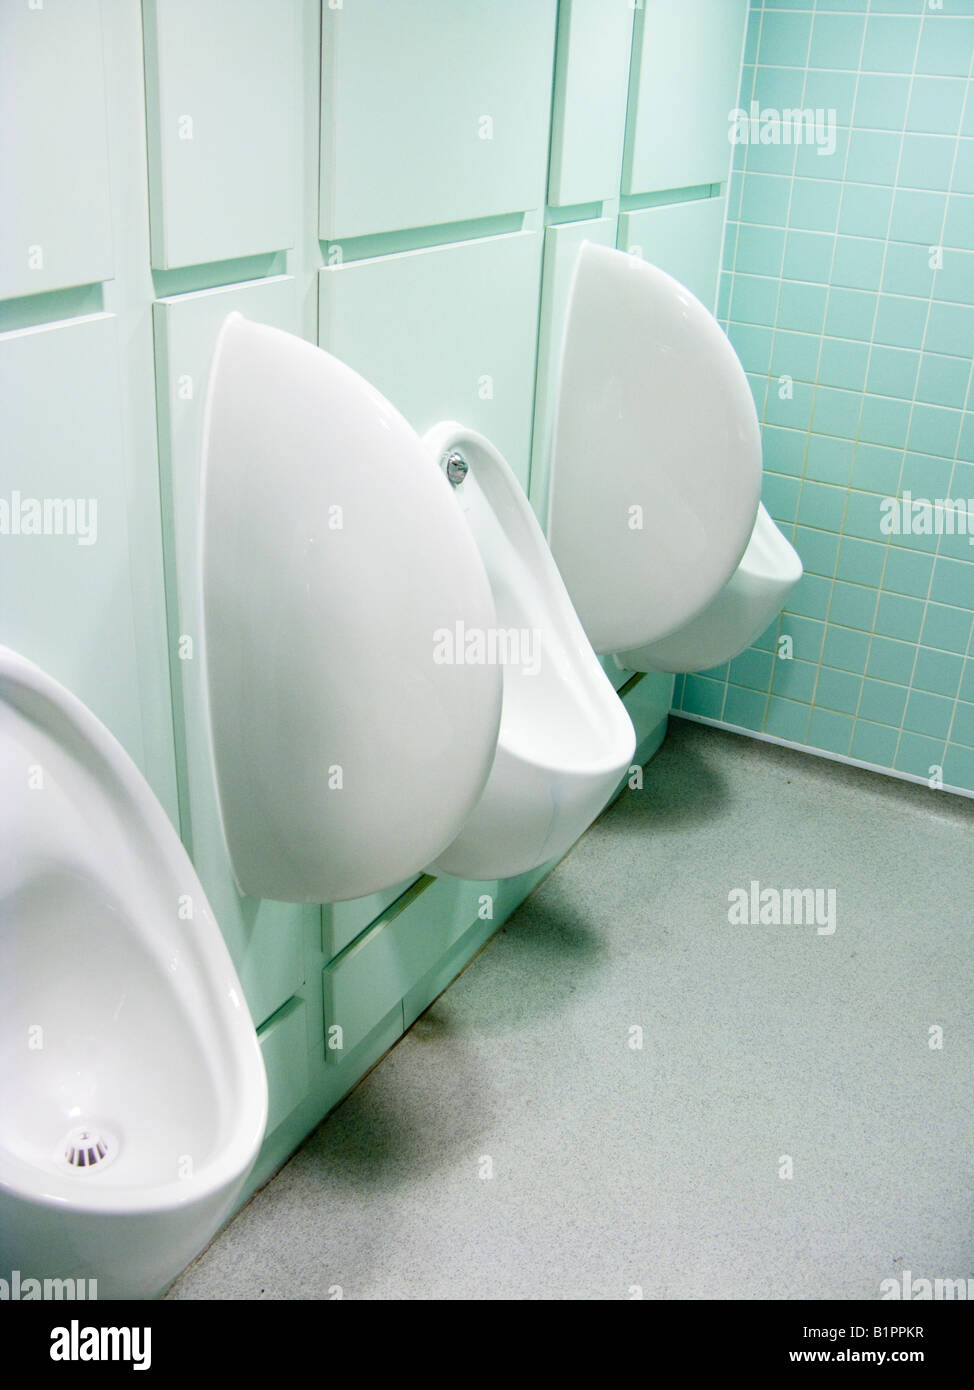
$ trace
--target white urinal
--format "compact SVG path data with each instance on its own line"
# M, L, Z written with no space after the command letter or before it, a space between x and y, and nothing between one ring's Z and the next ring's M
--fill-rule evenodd
M138 1298L158 1294L209 1240L227 1216L263 1141L268 1089L260 1051L238 978L195 872L171 824L128 754L80 701L26 660L0 647L0 1052L0 1272L27 1280L94 1280L81 1297Z
M548 538L592 647L632 670L686 671L711 668L742 652L773 621L803 573L799 557L759 502L761 477L760 429L747 379L736 353L712 314L680 283L640 258L584 242L578 256L567 321L552 446Z
M475 538L490 581L496 612L496 633L503 650L503 705L496 752L485 790L459 835L430 868L430 872L483 880L524 872L565 853L603 808L632 759L636 740L632 723L588 642L532 509L509 465L485 437L454 423L442 423L427 433L423 441L453 483L454 495ZM457 634L450 645L457 651L465 634Z
M204 443L202 576L209 713L217 787L229 855L241 889L262 898L328 902L367 895L425 869L480 879L515 875L564 852L603 806L633 756L633 727L586 640L526 499L506 464L487 441L456 426L443 426L424 441L378 391L338 359L298 338L231 314L222 329L211 372ZM463 451L471 476L454 489L440 464L450 450Z
M656 670L675 673L705 670L730 660L751 645L769 626L802 576L801 561L762 503L744 556L731 577L699 615L669 635L643 647L615 654L619 665L625 669L641 671Z

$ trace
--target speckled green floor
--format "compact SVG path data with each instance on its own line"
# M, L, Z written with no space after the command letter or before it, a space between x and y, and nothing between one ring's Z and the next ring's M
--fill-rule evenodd
M667 742L646 771L643 791L625 793L465 972L172 1289L175 1298L365 1298L629 1298L638 1286L645 1298L876 1299L884 1279L971 1276L974 1173L974 854L974 803L676 720ZM763 887L836 889L836 930L829 936L810 926L730 925L727 894L754 881Z

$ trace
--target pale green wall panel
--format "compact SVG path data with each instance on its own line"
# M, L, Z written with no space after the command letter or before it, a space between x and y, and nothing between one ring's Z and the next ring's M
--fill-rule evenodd
M579 248L585 240L609 247L615 246L617 224L615 216L550 226L545 231L542 286L539 324L534 428L530 488L531 502L544 528L547 517L550 452L566 317L575 264Z
M259 1040L268 1079L269 1097L266 1133L270 1135L287 1115L302 1101L311 1084L308 1026L308 1007L302 1000L291 999L260 1029Z
M180 267L280 250L294 244L297 188L298 76L297 26L294 0L182 0L143 0L153 265L160 267Z
M384 392L420 433L442 420L454 419L488 435L526 486L528 474L539 289L541 237L537 232L522 232L343 264L324 269L320 276L320 345L342 358Z
M349 944L418 880L417 876L380 892L362 898L322 905L322 922L321 947L324 957L330 960Z
M296 333L300 317L296 284L291 277L278 278L170 297L155 304L160 453L166 538L174 708L177 731L177 768L183 836L233 957L255 1021L260 1023L298 990L304 977L302 933L318 929L320 915L318 907L267 902L239 896L233 881L220 822L213 779L199 647L199 568L200 460L204 406L212 356L220 325L233 309L253 319ZM179 643L186 636L193 642L191 659L179 659Z
M309 1087L298 1106L290 1112L273 1133L267 1133L256 1163L248 1177L238 1202L240 1206L276 1173L309 1134L316 1129L322 1117L332 1110L366 1073L377 1064L402 1035L402 1005L398 1004L384 1019L379 1020L359 1046L344 1056L343 1066L312 1065ZM321 989L316 980L319 1014Z
M451 879L436 880L435 920L444 922L449 921L465 925L451 934L453 940L407 990L402 1001L404 1026L409 1029L496 929L517 907L524 898L546 875L552 865L545 866L515 878L479 884ZM416 968L421 969L422 961L416 958Z
M49 0L40 8L29 7L27 0L0 0L0 129L4 135L0 165L0 299L104 280L112 275L112 239L100 0Z
M674 675L658 672L644 673L624 697L624 702L636 729L639 742L634 760L637 765L642 765L654 754L662 740L672 703L675 680Z
M563 206L614 198L618 195L626 122L627 97L634 10L632 0L562 0L559 16L548 199L552 205Z
M711 310L715 310L726 199L721 196L704 198L682 203L670 203L621 215L618 247L661 268L685 285Z
M396 0L355 0L338 8L323 4L320 231L327 240L462 220L537 207L545 183L556 14L555 0L427 0L420 6Z
M497 881L477 884L446 878L434 879L423 877L394 904L366 932L323 970L324 1023L326 1038L334 1027L340 1028L342 1047L328 1046L326 1053L329 1063L341 1063L344 1054L357 1046L368 1033L437 963L483 913L500 918L500 912L493 909L499 888Z
M136 476L122 443L116 323L112 316L103 314L0 334L0 529L11 530L27 499L73 504L72 534L0 534L0 641L35 661L91 707L141 767L145 761L131 578L135 557L130 542L127 511L136 490Z
M630 195L726 181L730 162L729 113L736 107L747 5L747 0L645 0L635 11L632 70L622 191Z

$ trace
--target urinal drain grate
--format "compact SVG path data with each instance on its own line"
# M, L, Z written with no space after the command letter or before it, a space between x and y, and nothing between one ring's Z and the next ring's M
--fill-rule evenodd
M63 1158L73 1168L79 1170L89 1170L99 1166L103 1167L114 1158L118 1147L115 1138L99 1127L78 1127L70 1132L63 1142Z

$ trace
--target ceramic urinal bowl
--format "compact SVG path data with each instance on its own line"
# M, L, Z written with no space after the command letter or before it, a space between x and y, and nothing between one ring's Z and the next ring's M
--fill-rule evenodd
M564 852L600 811L632 758L633 727L586 640L529 504L507 465L484 438L444 425L424 442L383 396L344 363L296 337L231 314L223 326L211 374L204 457L203 587L207 678L216 779L230 859L242 891L265 898L324 902L364 896L424 870L481 879L516 875ZM455 491L439 464L453 447L466 453L471 475Z
M678 673L710 669L739 655L764 632L785 604L788 596L802 577L802 564L797 554L761 503L753 531L740 564L712 601L696 617L670 635L639 649L617 653L615 658L623 668L640 671L655 670Z
M205 1245L228 1215L263 1140L268 1089L260 1051L238 978L195 872L172 826L137 768L110 733L76 698L26 660L0 647L0 1054L0 1270L29 1279L95 1279L97 1298L146 1297L159 1293Z
M680 283L642 259L586 242L579 252L568 315L552 447L548 535L553 553L589 639L599 654L615 654L627 669L677 671L708 669L743 651L773 621L802 572L799 557L760 505L761 433L746 376L732 346L711 313Z
M483 880L525 872L565 853L601 811L633 758L636 740L632 722L588 642L529 502L508 464L485 437L454 423L443 423L424 436L432 458L457 479L453 494L478 545L491 584L496 612L495 642L503 653L503 707L495 757L484 793L460 834L430 868L431 872ZM459 650L461 634L454 635L453 650Z
M229 854L239 886L252 896L285 901L329 902L361 897L411 877L444 850L479 800L493 760L501 709L501 672L496 666L437 662L437 631L494 626L494 604L483 564L443 474L432 464L419 436L382 395L344 363L302 339L233 314L224 322L211 371L203 463L204 508L202 573L210 726L220 806Z

